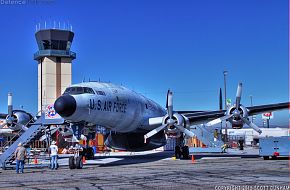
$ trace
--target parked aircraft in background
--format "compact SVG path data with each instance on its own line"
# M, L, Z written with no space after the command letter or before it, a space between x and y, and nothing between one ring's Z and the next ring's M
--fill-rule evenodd
M258 132L262 132L255 124L250 121L248 117L256 114L288 108L289 102L275 104L247 107L241 105L242 83L238 85L236 97L236 104L227 110L209 111L175 111L173 108L173 93L169 90L167 94L166 109L165 109L155 102L127 88L109 83L91 82L72 85L65 90L64 94L55 101L54 106L56 112L69 122L76 137L80 139L81 130L85 127L92 128L98 125L103 126L111 131L105 142L106 146L119 150L136 151L142 151L154 149L162 146L166 144L166 136L176 138L184 134L192 138L194 135L188 128L193 125L202 123L206 123L210 126L225 120L231 123L233 128L240 129L246 124ZM76 162L70 161L70 168L75 163L78 168L82 167L81 159L77 157Z
M23 131L27 130L27 127L26 127L29 123L33 122L34 119L31 114L28 113L23 110L13 110L12 97L12 93L8 93L8 110L7 114L1 113L0 114L0 120L2 121L0 124L0 134L10 134L16 131L25 130Z

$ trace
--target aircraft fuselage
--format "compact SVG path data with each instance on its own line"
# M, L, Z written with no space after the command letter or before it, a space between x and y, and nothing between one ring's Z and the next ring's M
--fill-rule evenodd
M121 86L117 86L109 83L89 82L85 83L75 84L67 88L64 94L55 102L55 108L60 115L68 121L76 123L84 121L88 123L99 125L103 126L117 132L123 132L121 133L130 132L139 129L151 130L155 127L149 124L149 118L166 116L166 111L159 105L153 101L133 91ZM62 114L60 107L67 110L69 106L71 107L71 112L69 113ZM64 100L65 98L70 99L66 96L71 96L70 100ZM66 104L75 104L75 106L70 105L63 105ZM64 97L62 101L60 100Z

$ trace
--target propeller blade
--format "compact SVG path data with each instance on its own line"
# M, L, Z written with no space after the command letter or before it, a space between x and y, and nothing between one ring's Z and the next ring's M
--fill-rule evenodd
M181 126L177 125L175 125L176 128L180 130L180 131L184 133L188 136L190 137L194 137L195 136L194 133L187 129Z
M221 117L213 120L207 123L206 125L208 126L212 126L216 124L220 123L225 120L226 120L232 117L232 115L227 115L222 117Z
M157 117L153 118L149 118L149 124L150 126L157 125L158 125L158 126L162 124L163 118L164 117Z
M168 100L167 104L168 106L167 111L170 119L172 119L173 115L173 96L172 98L173 95L171 91L168 91L167 98L167 102Z
M10 118L12 115L13 108L12 101L12 94L10 91L8 94L8 114Z
M166 102L166 110L168 107L168 95L170 91L170 90L167 91Z
M237 110L240 106L242 91L242 83L239 83L237 90L236 97L236 108Z
M262 130L256 125L247 119L246 118L242 118L242 119L248 126L252 128L257 132L260 134L262 133Z
M150 138L151 137L156 134L160 131L164 129L167 125L162 125L156 128L144 135L144 139Z

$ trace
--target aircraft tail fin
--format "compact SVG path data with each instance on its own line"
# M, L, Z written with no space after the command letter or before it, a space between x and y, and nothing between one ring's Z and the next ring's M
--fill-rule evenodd
M220 87L219 98L219 110L222 110L223 108L222 95L222 90Z

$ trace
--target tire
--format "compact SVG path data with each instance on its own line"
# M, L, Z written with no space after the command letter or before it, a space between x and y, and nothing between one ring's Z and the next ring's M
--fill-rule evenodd
M183 146L182 149L182 155L183 159L189 159L189 150L188 146Z
M91 148L87 148L86 153L86 159L91 160L95 159L94 158L94 152L93 148L89 147Z
M273 160L277 160L277 156L272 156L271 159Z
M269 156L263 156L264 160L269 160Z
M82 169L83 167L82 156L78 156L76 159L76 168L78 169Z
M179 146L176 146L175 149L175 155L176 159L180 159L181 157L181 151Z
M75 169L76 167L75 163L75 159L74 156L70 156L72 157L69 157L69 168L71 169Z

